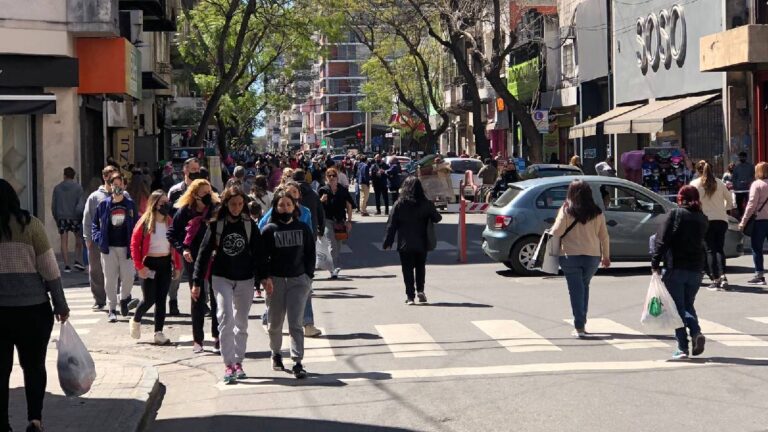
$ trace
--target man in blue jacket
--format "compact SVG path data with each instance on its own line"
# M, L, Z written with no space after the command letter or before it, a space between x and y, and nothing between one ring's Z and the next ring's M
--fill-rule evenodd
M370 185L371 179L365 155L360 155L357 167L357 182L360 188L359 203L359 209L363 217L364 216L369 216L367 209L368 199L369 201Z
M127 316L131 306L135 307L138 303L138 299L134 300L130 297L135 274L135 270L130 253L130 241L133 230L138 218L138 213L134 202L124 194L124 179L118 171L110 175L111 194L98 205L92 222L92 236L94 244L100 249L106 295L109 312L109 323L117 322L116 309L118 280L122 281L120 308L121 316Z

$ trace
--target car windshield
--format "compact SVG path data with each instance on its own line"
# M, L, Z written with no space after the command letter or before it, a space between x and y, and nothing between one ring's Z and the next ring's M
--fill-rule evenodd
M495 207L504 207L513 201L524 189L518 187L514 185L510 185L506 191L497 199L491 204Z
M477 174L482 167L482 162L478 160L468 159L458 159L450 161L451 169L453 173L459 174L463 174L468 170L472 172L473 174Z

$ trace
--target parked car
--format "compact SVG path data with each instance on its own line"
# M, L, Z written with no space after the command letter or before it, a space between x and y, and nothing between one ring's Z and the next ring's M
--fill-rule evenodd
M483 250L485 254L521 275L533 275L534 253L542 233L553 225L558 210L565 201L568 187L573 177L558 176L524 181L512 184L488 209L486 227L483 233ZM595 200L605 213L610 237L612 261L649 261L649 237L657 231L658 224L665 219L665 214L676 208L676 204L633 182L619 178L600 176L579 176L591 186ZM743 235L738 229L738 221L730 217L725 246L726 257L731 258L743 255Z
M525 180L548 177L564 176L583 175L582 170L575 166L559 164L534 164L527 167L525 171L521 174L521 178Z
M451 173L450 175L454 194L457 199L460 193L459 188L460 182L464 180L465 171L471 171L473 176L474 182L478 186L482 185L482 181L479 177L478 174L483 165L482 161L471 158L446 158L445 162L449 163L451 168Z

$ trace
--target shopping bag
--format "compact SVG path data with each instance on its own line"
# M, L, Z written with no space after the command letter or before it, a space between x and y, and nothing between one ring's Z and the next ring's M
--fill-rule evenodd
M333 270L333 261L331 256L330 247L330 242L324 237L322 237L316 241L316 269L331 271Z
M647 331L653 331L661 333L668 333L672 332L676 329L685 326L677 310L676 304L666 288L659 274L654 273L648 290L641 317L641 323Z
M559 270L559 260L560 238L553 235L548 231L545 230L534 253L535 260L534 264L534 268L549 274L558 274Z
M82 341L69 321L65 321L61 326L59 339L56 344L58 350L57 367L60 385L66 396L81 396L89 391L96 377L96 372L94 362L90 354Z

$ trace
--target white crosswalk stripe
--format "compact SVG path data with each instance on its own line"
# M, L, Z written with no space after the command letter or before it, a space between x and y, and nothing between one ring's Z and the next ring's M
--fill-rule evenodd
M668 344L648 337L642 333L610 319L602 318L589 318L587 325L587 329L593 338L602 340L620 350L659 348L665 348L669 346ZM573 320L566 318L566 322L573 324Z
M304 357L303 362L310 363L331 362L336 361L336 358L330 344L329 340L322 337L316 338L312 338L304 337ZM283 335L282 352L290 349L290 335ZM318 327L324 334L326 329Z
M488 320L484 321L472 321L473 324L512 353L530 352L547 351L561 351L561 349L517 321L511 320Z
M745 334L732 328L704 319L699 319L699 323L703 334L707 338L727 346L734 347L764 347L768 346L768 342L751 335Z
M420 324L392 324L390 325L376 325L375 327L384 340L390 350L396 358L424 357L433 356L443 356L447 354L434 340Z

